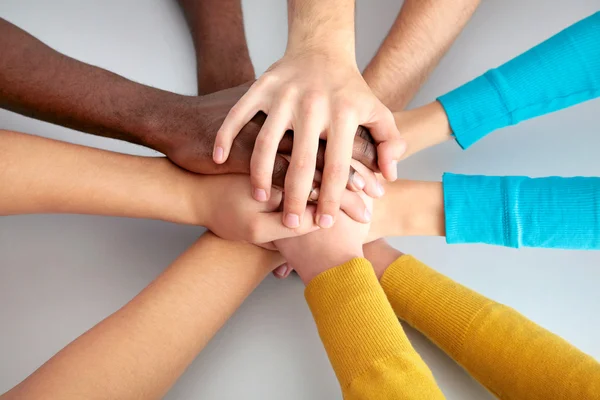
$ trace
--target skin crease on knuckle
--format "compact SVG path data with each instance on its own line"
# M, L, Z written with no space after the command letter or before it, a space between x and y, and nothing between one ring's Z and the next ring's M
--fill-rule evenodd
M285 193L285 207L291 212L295 213L299 215L300 214L294 210L298 210L302 209L307 202L308 198L308 193L306 198L302 198L296 195L289 192L289 191Z
M324 179L326 182L333 183L339 185L343 183L345 184L348 177L350 173L350 166L346 167L339 163L330 164L326 165L324 173Z

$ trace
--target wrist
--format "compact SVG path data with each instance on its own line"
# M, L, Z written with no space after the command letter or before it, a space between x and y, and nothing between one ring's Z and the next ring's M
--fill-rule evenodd
M363 258L364 254L362 248L350 249L344 250L336 249L313 260L308 260L303 268L298 268L297 272L305 285L308 285L315 277L328 270L344 264L349 261L356 258Z
M153 91L147 94L142 100L137 114L139 115L139 123L134 132L140 139L140 144L159 152L168 156L178 147L179 133L174 129L178 126L169 126L169 122L173 121L182 120L181 116L189 114L188 106L188 99L192 97L167 92L153 88Z
M243 242L226 240L219 237L209 230L202 235L201 240L209 242L212 249L211 254L205 254L209 257L220 263L220 268L233 268L248 272L249 268L253 269L262 276L266 276L284 262L283 258L278 252L265 249L255 245Z
M323 38L316 36L299 43L295 43L292 39L288 40L288 44L284 56L287 60L295 60L312 61L325 64L345 65L355 67L359 74L360 72L356 63L356 58L353 40L338 40L330 38Z
M331 56L337 59L350 57L355 64L355 17L354 2L350 5L343 5L337 6L333 4L325 5L323 10L313 8L317 7L296 6L294 1L290 1L288 7L288 37L286 54L304 53L308 52Z
M386 186L386 195L375 204L372 227L374 234L371 239L388 236L445 236L445 218L442 182L410 181L404 180L395 182Z
M214 228L211 225L211 215L215 208L212 181L211 177L186 171L169 162L174 170L176 170L176 174L173 174L173 178L165 188L175 193L178 200L175 205L177 212L177 217L175 222L190 225L203 226L210 230Z
M161 220L181 224L206 226L210 207L208 203L209 195L209 191L206 187L208 180L200 175L188 172L178 167L166 158L161 157L159 158L153 158L156 166L152 174L152 180L156 186L156 195L146 201L161 199L159 212Z
M396 260L404 254L387 243L385 239L379 239L363 246L365 256L371 263L374 269L376 276L380 280L389 266Z
M405 158L424 149L443 142L452 139L452 131L450 127L448 118L443 107L437 100L424 106L407 111L394 113L396 124L402 136L407 141L407 148L403 158Z

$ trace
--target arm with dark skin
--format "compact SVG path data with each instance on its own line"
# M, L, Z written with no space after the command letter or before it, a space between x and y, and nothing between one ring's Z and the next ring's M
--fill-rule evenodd
M241 0L177 0L185 14L193 38L197 60L198 94L207 94L238 86L255 79L255 74L248 50L245 34Z
M5 20L0 18L0 107L30 117L46 121L91 134L122 140L146 146L165 154L172 162L189 171L206 174L249 173L251 156L255 140L265 116L258 115L244 127L232 150L232 157L223 165L216 165L212 160L212 148L217 131L228 112L246 90L244 86L202 97L179 95L137 83L103 69L76 60L54 50L26 32ZM376 165L374 146L362 137L356 137L354 158L368 166ZM288 163L283 157L277 156L274 172L274 184L282 187ZM280 146L280 153L291 152L291 140L284 140Z

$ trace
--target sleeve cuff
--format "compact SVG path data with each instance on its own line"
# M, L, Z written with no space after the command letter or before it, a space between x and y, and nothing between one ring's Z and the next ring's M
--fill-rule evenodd
M448 244L471 243L482 243L516 248L524 247L590 250L600 249L600 178L590 177L556 177L532 178L521 176L471 176L446 173L443 177L443 184L446 230L446 240Z
M310 282L305 291L305 296L312 313L325 348L342 387L370 368L376 361L386 359L401 352L414 351L403 331L377 278L369 261L362 258L358 258L320 274Z
M470 290L432 269L410 255L403 255L388 267L381 280L381 284L397 316L425 334L431 340L448 353L459 362L465 337L469 330L471 323L482 309L494 302Z
M496 72L492 70L484 74L448 93L441 96L437 99L442 105L448 117L449 122L457 143L464 149L466 149L491 132L511 123L510 115L500 94L493 83L492 78Z
M479 243L512 247L520 247L516 235L510 235L510 219L508 215L509 209L506 208L503 183L502 177L494 177L474 175L464 175L445 173L443 178L444 205L446 229L446 240L448 244Z

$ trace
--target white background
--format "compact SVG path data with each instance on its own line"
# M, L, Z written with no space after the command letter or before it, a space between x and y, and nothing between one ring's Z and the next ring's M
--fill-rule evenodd
M11 388L73 339L131 299L200 234L202 229L152 221L80 216L41 216L0 218L0 393ZM167 399L339 399L341 394L304 301L302 283L296 278L281 282L269 277L253 294L172 389ZM184 94L195 93L195 57L183 17L173 0L4 0L0 2L0 14L62 52L146 84ZM600 359L600 323L597 318L600 304L600 252L517 250L480 246L447 246L442 238L393 238L392 243L462 283L494 299L507 304ZM443 171L478 174L571 175L600 175L598 100L497 132L463 153L455 143L448 143L413 157L399 166L401 177L439 180ZM598 9L598 0L559 1L555 0L486 0L412 105L422 104L505 61ZM245 0L244 6L250 51L258 74L281 56L286 44L285 0ZM448 399L489 399L493 398L450 359L415 331L407 329L410 339L431 368ZM362 69L371 57L400 9L400 0L358 0L358 60ZM146 150L129 144L93 137L0 110L0 127L129 153L152 154Z

